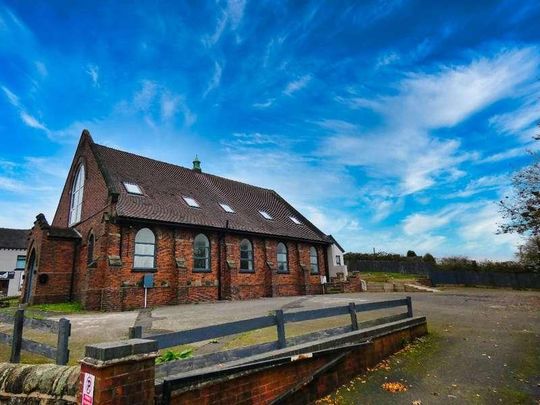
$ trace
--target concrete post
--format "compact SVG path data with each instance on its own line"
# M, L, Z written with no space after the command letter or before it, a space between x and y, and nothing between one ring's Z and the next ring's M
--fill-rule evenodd
M98 344L86 346L85 351L85 357L81 362L81 368L78 403L85 403L85 395L93 397L93 405L113 404L122 404L139 405L154 404L155 398L155 359L158 347L156 341L143 339L130 339L125 341Z

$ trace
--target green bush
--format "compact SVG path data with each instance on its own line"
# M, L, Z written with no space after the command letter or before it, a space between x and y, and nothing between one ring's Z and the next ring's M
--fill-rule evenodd
M478 262L462 256L456 256L454 257L450 257L442 258L436 266L438 270L452 271L457 270L501 272L524 272L531 270L517 262L510 261L502 262L486 261Z

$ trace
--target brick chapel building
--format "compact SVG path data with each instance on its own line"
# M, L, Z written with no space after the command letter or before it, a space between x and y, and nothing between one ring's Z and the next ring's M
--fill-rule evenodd
M53 221L49 224L43 214L38 215L30 233L27 250L28 257L22 301L32 304L78 300L88 310L125 310L149 306L194 302L204 300L237 299L322 293L321 276L328 276L328 249L331 243L328 237L274 191L231 180L202 172L196 158L193 170L95 144L88 130L83 130Z

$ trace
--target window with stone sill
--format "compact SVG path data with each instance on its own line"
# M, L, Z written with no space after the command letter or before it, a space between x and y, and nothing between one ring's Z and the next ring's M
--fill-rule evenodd
M210 261L210 243L208 238L203 234L199 234L194 238L193 249L193 272L211 272Z
M150 229L146 228L141 228L137 233L135 238L135 242L134 263L133 268L136 270L147 270L155 268L155 259L156 241L154 233Z
M318 257L316 247L312 246L310 248L310 263L311 273L314 274L319 274Z
M284 243L279 242L277 246L277 267L278 273L287 273L289 272L288 265L288 255L287 248Z
M240 272L254 272L253 249L252 243L247 239L243 239L240 244Z

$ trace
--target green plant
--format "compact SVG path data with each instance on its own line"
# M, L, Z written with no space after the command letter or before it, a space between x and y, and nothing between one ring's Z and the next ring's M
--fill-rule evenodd
M156 359L156 364L161 364L167 362L186 359L192 357L192 349L188 349L178 352L179 351L168 350L164 353L158 357Z

